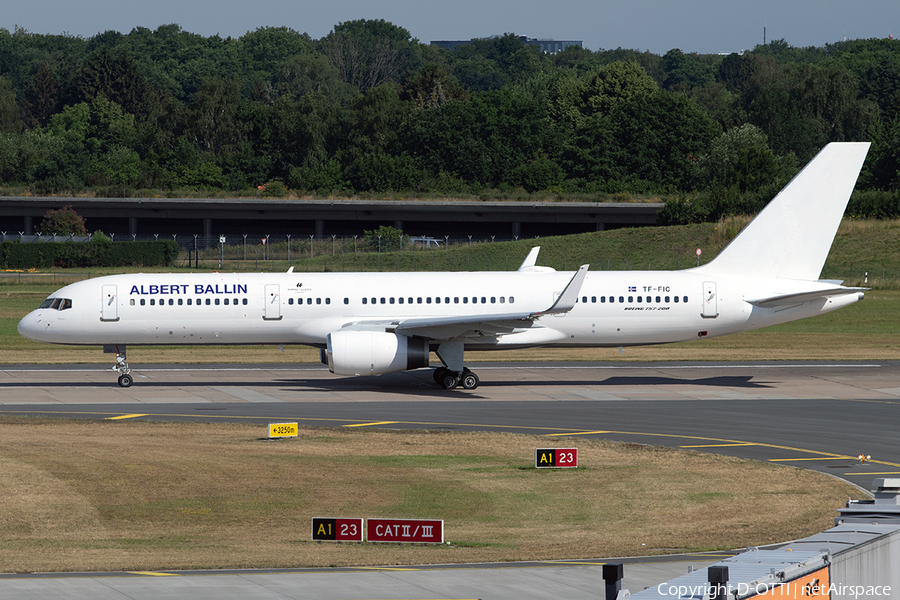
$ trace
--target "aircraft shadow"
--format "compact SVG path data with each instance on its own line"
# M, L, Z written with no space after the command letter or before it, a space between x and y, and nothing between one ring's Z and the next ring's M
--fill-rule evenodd
M470 396L478 392L459 389L443 390L431 381L430 375L402 373L337 379L278 379L245 381L199 380L142 382L140 376L136 378L135 387L179 388L226 387L279 388L290 387L297 392L321 391L340 392L372 391L411 395L439 395L446 398L448 394L462 394ZM753 376L723 376L695 379L652 377L613 377L602 380L563 380L549 379L520 381L501 381L481 380L480 387L489 388L518 387L572 387L599 386L605 390L618 387L681 386L696 386L725 388L768 389L773 387L771 383L751 381ZM118 389L114 378L107 383L79 381L32 383L19 381L0 384L0 389L33 388L89 388L108 387Z

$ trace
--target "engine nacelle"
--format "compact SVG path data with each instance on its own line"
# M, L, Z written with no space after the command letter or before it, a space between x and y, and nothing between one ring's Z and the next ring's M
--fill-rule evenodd
M429 366L429 345L426 339L412 338L392 333L368 331L339 331L326 335L327 347L325 354L330 372L340 375L369 375L389 373Z

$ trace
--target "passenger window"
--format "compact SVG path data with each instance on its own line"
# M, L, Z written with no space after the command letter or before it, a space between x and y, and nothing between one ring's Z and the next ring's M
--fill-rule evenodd
M505 303L505 297L500 297L500 304Z
M142 298L141 300L140 298L140 305L143 306L146 304L146 300Z
M187 305L190 306L192 305L192 299L188 298L187 301Z
M219 298L215 298L215 304L216 306L220 305L220 300Z
M584 303L588 303L587 296L583 296L582 298L582 302Z
M653 302L652 301L652 297L651 296L647 296L646 298L646 302L649 303Z
M448 304L450 303L450 299L449 297L445 297L444 300L445 303Z
M151 306L155 306L155 299L151 298L150 300L150 304Z
M657 304L661 302L661 297L657 296L655 300Z
M495 303L496 303L496 297L491 297L491 300L490 300L492 304Z
M628 302L631 303L635 302L634 301L633 297L631 296L628 297Z
M422 304L423 301L421 297L418 297L417 299L417 303L420 304Z
M426 303L429 304L431 304L432 300L431 296L426 298Z
M211 300L210 298L206 298L205 300L205 304L206 306L210 306L211 304Z
M486 297L481 297L481 302L482 304L486 303Z
M245 305L249 304L248 303L248 299L247 298L243 298L242 300L242 304Z
M459 303L459 297L454 297L454 303L457 304Z
M398 303L400 304L404 304L404 299L403 297L399 297L398 299Z
M311 305L313 303L313 299L310 297L308 298L307 299L307 305Z
M171 306L175 305L174 304L174 299L171 299L171 297L168 301L168 305Z
M364 297L362 299L362 304L365 305L367 304L367 299L368 298Z
M344 300L344 304L347 305L349 304L349 298L345 297Z
M642 302L642 297L638 296L637 298L637 302L640 303ZM630 297L629 300L630 302Z
M442 303L441 302L441 298L440 297L436 297L435 299L435 303L438 304Z
M603 303L605 303L606 299L605 295L600 297L600 302Z
M463 297L463 303L466 304L468 303L468 297Z
M393 305L395 302L395 298L390 296L389 303Z
M597 303L597 298L596 296L592 296L591 298L591 302L593 303Z
M294 304L294 300L293 298L289 298L288 301L288 305L292 305Z
M688 302L688 297L686 296L683 297L683 302L686 303Z
M674 297L674 302L677 303L679 302L679 297L677 296Z
M373 297L372 299L371 297L371 304L373 304L373 305L377 304L377 299Z
M511 296L509 299L510 304L511 303L514 303L514 297Z
M669 296L665 296L664 300L665 302L666 303L670 303L670 298Z
M320 298L316 298L316 303L317 305L321 305L322 303L322 299Z
M184 302L182 298L179 298L177 302L178 305L181 306L182 306Z
M226 298L224 300L224 305L229 305L229 300L230 299Z
M472 303L475 304L478 302L478 298L476 297L472 297Z
M386 302L386 298L382 297L381 299L380 297L380 302L381 304L385 304Z
M625 301L623 296L621 296L618 298L618 302L620 303L624 303Z
M407 299L407 303L412 304L413 304L413 299L412 297L408 297Z
M130 299L130 305L133 306L135 305L135 301L134 299Z
M330 305L330 297L325 299L325 303L326 305Z

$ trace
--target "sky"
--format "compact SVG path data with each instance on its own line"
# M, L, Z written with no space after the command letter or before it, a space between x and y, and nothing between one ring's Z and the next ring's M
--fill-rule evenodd
M0 16L0 27L11 31L16 27L39 34L67 34L86 38L109 29L125 33L138 26L153 29L165 24L177 23L186 31L207 36L237 37L261 27L284 26L318 39L328 34L337 23L360 19L383 19L408 30L413 38L425 43L435 40L464 40L506 33L559 40L581 40L589 50L625 48L663 54L673 48L700 53L736 52L763 43L764 29L767 41L783 39L793 46L820 46L846 39L900 37L900 0L444 0L251 0L80 0L4 0Z

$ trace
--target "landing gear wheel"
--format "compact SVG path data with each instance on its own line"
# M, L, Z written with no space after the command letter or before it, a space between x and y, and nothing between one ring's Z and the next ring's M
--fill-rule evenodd
M438 367L433 373L433 378L436 383L441 384L444 377L450 371L444 367Z
M439 382L442 388L450 390L455 388L458 384L460 380L459 375L451 371L447 370L443 377L441 378Z
M131 375L126 373L119 376L118 383L121 387L126 388L130 387L133 383L133 379Z
M463 373L459 381L460 385L465 389L470 390L477 389L479 382L479 378L475 373L470 371L467 368Z

